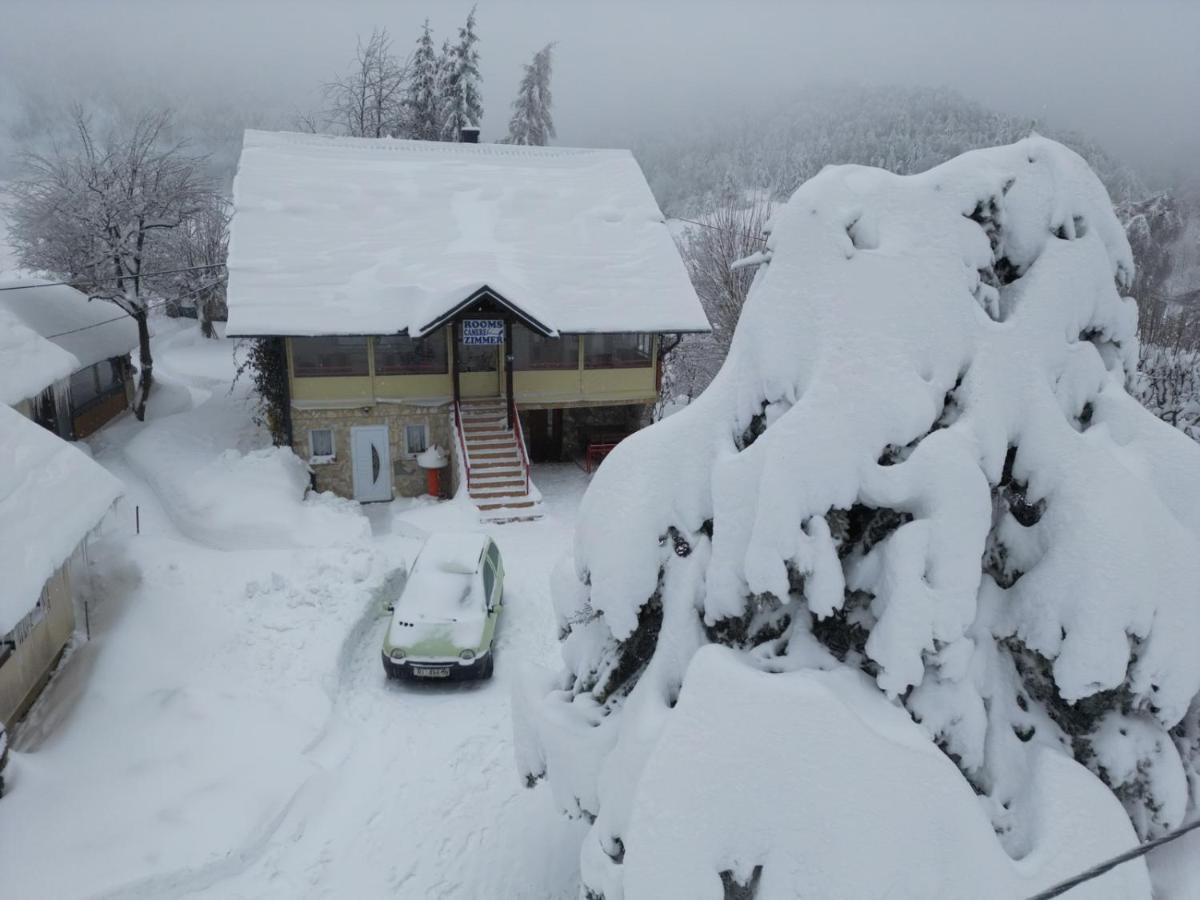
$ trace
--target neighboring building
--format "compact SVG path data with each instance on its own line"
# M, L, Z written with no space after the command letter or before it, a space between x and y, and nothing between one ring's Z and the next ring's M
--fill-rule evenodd
M121 490L119 481L80 450L31 421L31 397L40 397L45 389L79 371L79 360L61 347L46 340L15 317L8 308L0 307L0 420L0 588L0 722L8 729L24 714L43 687L75 628L73 576L86 560L86 539L115 501Z
M248 131L235 183L230 262L228 336L281 337L286 343L292 445L314 467L316 487L365 501L421 494L426 482L414 458L431 443L449 450L455 479L464 476L481 511L496 517L535 510L538 494L529 483L528 459L570 457L612 442L644 422L657 397L660 336L709 330L707 319L642 172L629 151L365 139Z
M134 390L130 353L139 344L136 322L111 303L88 299L86 294L65 285L46 286L46 282L26 281L0 282L0 312L6 312L31 331L65 351L74 360L70 372L22 399L24 413L68 441L84 438L130 407Z

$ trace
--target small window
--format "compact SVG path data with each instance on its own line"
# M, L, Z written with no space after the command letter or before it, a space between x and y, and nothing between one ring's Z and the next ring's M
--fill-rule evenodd
M585 367L590 369L650 367L652 361L652 335L645 333L614 333L612 334L588 334L585 340Z
M99 388L97 384L95 367L88 367L72 374L70 379L71 401L73 406L78 408L99 397Z
M406 456L415 456L425 451L428 447L428 428L425 423L406 424L404 428L405 452Z
M425 337L414 339L406 335L388 335L375 338L375 373L379 375L444 374L448 372L448 357L445 331L441 329Z
M322 377L365 376L369 375L367 344L367 337L292 337L292 350L293 370L295 377Z
M310 457L310 462L327 462L333 460L335 456L335 449L333 433L332 429L314 429L309 431Z

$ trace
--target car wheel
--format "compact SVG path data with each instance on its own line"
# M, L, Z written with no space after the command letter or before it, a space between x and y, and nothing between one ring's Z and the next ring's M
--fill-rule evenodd
M481 667L479 675L480 679L489 679L493 676L494 666L494 652L490 652Z

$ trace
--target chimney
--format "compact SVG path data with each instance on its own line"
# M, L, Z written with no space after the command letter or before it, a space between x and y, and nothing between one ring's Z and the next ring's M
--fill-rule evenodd
M465 143L478 143L480 130L477 126L465 126L460 129L460 142Z

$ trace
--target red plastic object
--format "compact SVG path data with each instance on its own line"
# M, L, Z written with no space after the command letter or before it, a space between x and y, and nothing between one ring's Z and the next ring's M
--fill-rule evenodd
M427 479L427 493L434 497L440 497L440 469L426 469Z

